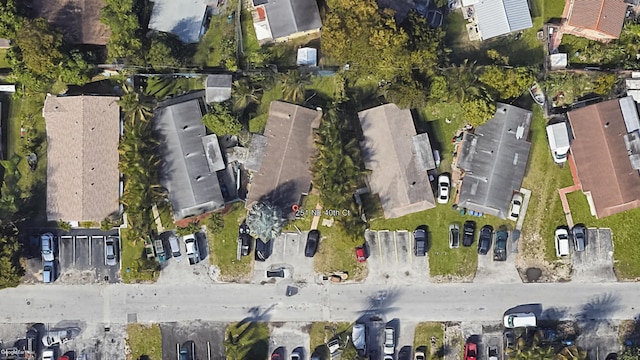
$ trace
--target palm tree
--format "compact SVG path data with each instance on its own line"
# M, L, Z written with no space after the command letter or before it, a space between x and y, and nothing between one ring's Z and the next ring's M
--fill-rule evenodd
M281 232L285 222L281 209L273 204L265 201L254 204L247 217L246 223L252 234L266 242L279 236Z
M557 355L557 360L587 360L587 351L581 349L574 345L572 345L563 348Z
M295 103L301 103L304 101L305 93L305 89L307 85L311 83L309 74L302 74L297 70L290 70L286 74L281 75L281 83L283 87L283 96L285 100Z
M131 86L124 84L123 87L124 94L118 102L124 113L126 118L131 118L132 120L147 121L151 118L153 105L151 99L145 97L141 97L139 93L133 90Z
M480 68L476 66L475 62L470 62L466 58L461 65L454 65L445 71L448 83L448 98L449 102L463 103L467 98L480 96L485 91L482 85L478 80L479 72Z
M241 118L244 114L244 112L249 105L259 103L262 93L262 89L258 87L252 86L247 79L242 79L233 82L233 111L237 113Z

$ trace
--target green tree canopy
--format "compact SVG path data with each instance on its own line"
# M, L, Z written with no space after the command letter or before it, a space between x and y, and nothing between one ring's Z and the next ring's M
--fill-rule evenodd
M467 100L462 104L464 117L469 123L475 127L479 126L483 124L494 116L496 109L495 103L491 99L483 98L474 98L476 99Z
M16 34L15 43L19 52L18 58L23 62L27 69L35 75L50 78L54 78L57 73L57 68L64 58L64 55L61 50L62 44L62 35L52 30L45 19L39 18L34 20L24 20L22 27Z
M266 242L279 236L285 223L281 209L277 206L269 202L258 202L252 206L246 219L246 223L249 228L252 235Z
M495 97L500 100L507 100L516 98L523 94L533 83L535 79L529 70L523 67L509 68L504 68L499 66L491 65L483 68L481 73L478 78L481 83L485 85L489 92Z
M236 117L232 115L228 107L220 103L215 103L209 112L203 116L202 120L204 124L210 131L219 136L228 135L238 135L242 129L242 126Z
M148 64L155 68L159 69L163 67L177 67L181 65L181 54L184 50L183 45L180 40L169 34L160 34L152 38L150 42L149 49L146 54L146 60Z
M282 74L281 78L281 82L283 89L283 96L285 100L295 103L300 104L305 100L305 87L311 83L310 74L303 74L296 70L289 70L286 74Z
M141 56L142 42L138 35L140 28L139 19L135 10L135 0L105 0L106 5L101 12L101 21L110 27L111 33L107 46L108 60L120 59L124 59L133 64L140 64L145 58Z

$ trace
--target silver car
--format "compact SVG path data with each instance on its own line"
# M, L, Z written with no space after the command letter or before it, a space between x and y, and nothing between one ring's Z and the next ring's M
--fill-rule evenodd
M116 244L117 238L113 237L108 237L105 242L105 264L109 266L115 266L117 263L117 259Z
M54 261L55 246L54 237L52 233L46 233L41 235L40 239L41 245L41 252L43 261Z

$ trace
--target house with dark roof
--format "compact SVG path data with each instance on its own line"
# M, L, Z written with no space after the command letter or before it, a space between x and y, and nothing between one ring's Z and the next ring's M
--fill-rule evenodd
M254 147L250 147L250 152L256 152L257 161L253 161L250 167L254 169L252 174L247 197L246 206L249 210L255 202L268 201L282 208L284 216L289 216L292 212L291 206L300 204L302 196L308 194L311 187L312 176L310 168L315 149L313 132L320 124L322 112L280 101L273 101L270 105L269 113L263 136L257 138L259 143Z
M262 44L272 42L283 42L295 38L319 32L322 26L319 12L316 0L253 0L253 5L252 16L255 30L258 41Z
M528 138L532 115L531 111L526 110L507 104L497 103L495 116L482 125L477 127L473 133L469 132L465 133L459 149L457 165L462 171L462 183L459 191L458 206L467 209L501 218L506 219L513 194L520 190L529 156L531 144Z
M202 119L205 110L203 101L204 91L173 98L161 104L156 108L153 119L153 129L160 143L159 149L161 158L160 175L160 184L168 191L168 198L172 206L175 221L222 209L225 204L224 191L236 187L226 185L220 181L227 167L221 151L217 136L213 134L207 135Z
M218 102L222 102L227 100L231 98L232 82L232 74L215 74L213 75L208 75L205 80L206 102L209 103Z
M619 38L625 18L627 8L627 4L622 0L566 0L563 16L562 32L598 41L607 42L611 40Z
M417 134L410 110L406 109L400 109L394 104L385 104L358 113L363 135L360 145L365 166L370 172L367 177L368 187L371 193L378 195L385 219L395 218L435 207L435 198L430 184L428 172L436 167L428 134Z
M118 168L119 156L118 147L120 135L120 109L117 103L119 97L105 96L68 96L60 97L47 95L42 113L46 122L47 144L47 190L46 203L47 219L52 222L61 220L77 224L82 221L91 221L97 223L112 215L118 215L120 210L120 174Z
M473 20L477 25L478 34L480 39L484 40L531 28L533 26L528 4L527 0L462 0L461 5L466 8L472 7Z
M640 124L636 105L631 97L619 98L584 107L567 113L574 139L571 145L571 153L574 160L580 185L587 198L592 215L601 218L634 208L640 207Z
M104 0L33 0L33 7L34 17L40 17L46 19L50 25L60 30L63 35L66 42L72 44L106 45L111 34L109 27L100 21L101 13L102 8L106 5Z
M217 4L217 0L183 0L179 1L171 0L152 0L152 12L148 28L154 30L174 34L183 42L187 44L193 43L197 43L206 31L206 23L207 16Z

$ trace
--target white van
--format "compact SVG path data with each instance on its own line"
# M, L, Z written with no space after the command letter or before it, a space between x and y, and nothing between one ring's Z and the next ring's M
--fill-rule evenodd
M547 135L553 159L555 163L560 164L566 162L569 149L570 149L570 143L568 131L567 126L564 122L548 125L546 128Z
M353 344L358 353L359 356L366 356L366 328L364 324L355 324L352 329L352 338Z
M171 251L172 257L174 258L176 262L180 262L182 258L182 255L180 249L178 238L175 234L171 234L169 237L169 243Z
M534 313L515 313L509 314L504 316L504 326L507 328L536 327L537 325L537 321L536 317Z

